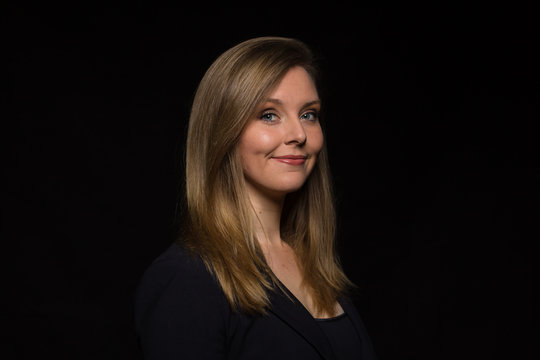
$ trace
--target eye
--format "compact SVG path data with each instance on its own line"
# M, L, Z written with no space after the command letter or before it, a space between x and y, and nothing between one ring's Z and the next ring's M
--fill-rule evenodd
M301 119L311 121L316 121L318 118L318 113L315 111L310 111L301 115Z
M259 118L265 122L270 123L274 122L277 120L277 116L275 113L269 112L264 112Z

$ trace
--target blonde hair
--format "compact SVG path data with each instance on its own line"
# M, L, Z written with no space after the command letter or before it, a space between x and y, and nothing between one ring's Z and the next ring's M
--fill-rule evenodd
M303 66L317 84L317 71L312 53L305 44L295 39L276 37L262 37L245 41L229 49L216 59L206 72L199 85L193 101L187 135L185 165L185 197L187 209L182 238L187 248L202 257L208 267L215 275L232 307L250 313L264 313L269 304L268 292L279 283L266 263L253 229L253 211L247 196L243 171L237 151L237 142L248 121L252 118L256 108L267 96L291 67ZM316 310L334 314L335 301L351 283L343 273L334 249L335 227L335 214L327 154L324 145L311 174L301 189L286 196L281 225L282 237L295 251L303 271L304 284L311 289Z

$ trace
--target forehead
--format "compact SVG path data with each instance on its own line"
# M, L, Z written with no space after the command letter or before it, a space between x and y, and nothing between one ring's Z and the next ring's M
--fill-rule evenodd
M270 92L269 97L277 99L298 98L313 100L318 97L317 90L314 81L305 69L299 66L296 66L289 69L275 88Z

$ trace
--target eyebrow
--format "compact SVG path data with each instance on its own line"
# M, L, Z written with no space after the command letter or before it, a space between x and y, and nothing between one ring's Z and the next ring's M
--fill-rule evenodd
M322 102L318 99L311 101L305 103L301 108L303 109L310 106L317 104L319 104ZM275 103L281 105L283 105L283 103L280 99L270 98L266 100L266 102Z

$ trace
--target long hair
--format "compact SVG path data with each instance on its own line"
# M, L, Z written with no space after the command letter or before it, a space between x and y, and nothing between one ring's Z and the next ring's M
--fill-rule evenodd
M187 248L200 256L218 281L232 307L250 313L264 313L269 303L268 292L279 283L266 263L254 231L254 214L248 198L243 171L236 145L242 132L258 107L276 86L291 67L302 66L318 86L318 72L312 52L305 44L295 39L276 37L262 37L245 41L229 49L216 59L202 78L194 97L188 126L185 163L185 196L187 213L184 220L182 239ZM333 314L336 300L351 283L341 269L335 250L335 212L326 146L323 145L311 174L301 189L286 196L282 217L281 236L296 252L304 278L304 286L311 288L316 310Z

